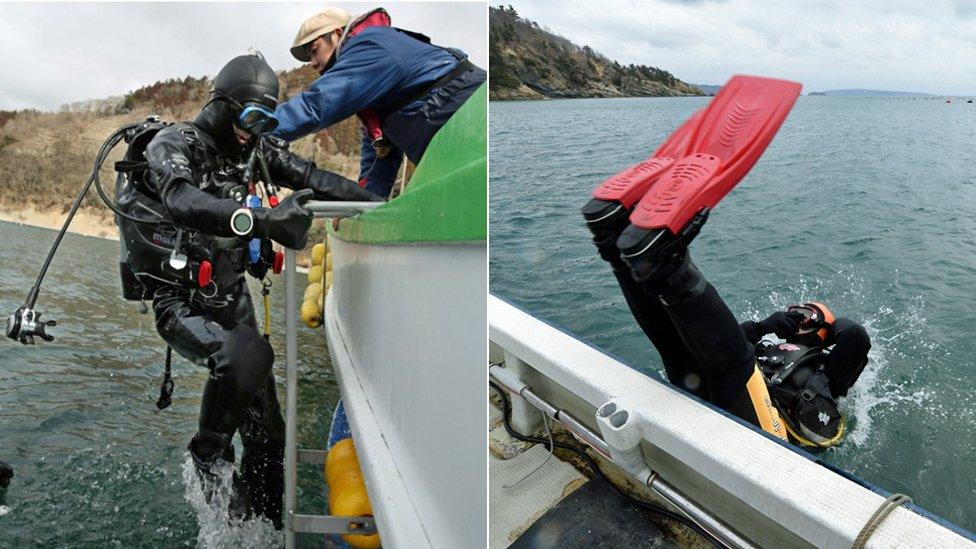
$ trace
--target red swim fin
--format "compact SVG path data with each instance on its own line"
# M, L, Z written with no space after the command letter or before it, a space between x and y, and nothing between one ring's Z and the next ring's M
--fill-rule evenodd
M801 84L789 81L749 76L734 76L721 90L704 111L695 114L672 138L685 133L690 140L684 148L685 156L678 159L662 173L658 174L630 216L630 221L634 226L645 229L668 228L672 234L678 234L693 217L704 208L712 209L746 175L762 154L779 129L800 93ZM671 138L660 150L671 147ZM621 193L622 197L630 198L631 193ZM627 174L632 168L615 177Z
M593 191L593 198L600 200L619 203L628 209L641 199L653 182L670 168L679 159L687 155L693 132L700 122L704 111L700 110L679 127L649 158L607 179Z

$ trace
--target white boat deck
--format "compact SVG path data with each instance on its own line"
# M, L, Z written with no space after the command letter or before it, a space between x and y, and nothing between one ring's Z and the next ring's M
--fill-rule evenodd
M554 456L546 461L549 452L541 445L537 444L511 457L498 455L506 452L494 442L508 438L501 423L501 412L493 406L489 406L489 425L493 426L488 454L489 462L489 510L490 516L489 549L503 549L513 542L544 513L556 503L584 483L587 479L571 465ZM514 484L536 468L529 476Z

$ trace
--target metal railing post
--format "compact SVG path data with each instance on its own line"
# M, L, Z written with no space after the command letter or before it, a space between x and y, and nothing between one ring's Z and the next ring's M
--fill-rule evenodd
M296 288L296 250L284 249L286 269L285 275L286 382L286 409L285 413L286 431L285 454L285 543L287 549L292 549L295 544L295 532L293 528L293 516L296 509L297 497L297 476L296 472L297 456L297 312L295 292Z

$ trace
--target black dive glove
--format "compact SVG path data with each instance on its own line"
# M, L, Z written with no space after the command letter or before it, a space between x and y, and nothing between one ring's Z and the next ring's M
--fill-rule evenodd
M313 216L303 205L312 198L313 191L309 189L304 189L294 193L286 198L273 208L256 208L251 210L254 221L252 235L259 238L270 238L286 247L298 250L303 249L307 243L309 230Z
M783 311L776 311L767 318L759 323L760 334L774 333L778 338L787 339L796 335L805 317L802 313L794 311L787 312Z
M337 201L384 202L385 199L361 187L355 182L340 175L313 167L308 178L307 187L315 191L316 199L322 200Z

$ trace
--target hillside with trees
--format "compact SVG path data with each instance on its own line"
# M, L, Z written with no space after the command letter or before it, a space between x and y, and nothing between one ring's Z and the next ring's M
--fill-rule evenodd
M144 119L151 114L159 115L165 122L191 119L208 100L211 81L208 77L188 77L149 84L122 96L83 101L62 105L58 112L43 112L35 110L0 111L0 166L4 174L0 181L0 211L17 211L29 208L42 212L64 214L89 176L98 148L111 133L124 124ZM291 150L323 167L354 179L358 177L360 136L359 122L353 117L330 128L292 143ZM308 65L279 74L281 101L299 92L319 76ZM114 190L115 175L112 166L124 154L125 146L122 142L103 165L100 177L109 194ZM102 218L110 225L113 217L92 189L83 205L83 210Z
M701 90L676 78L668 70L646 65L622 65L593 50L588 46L580 46L539 26L536 22L520 17L512 7L490 7L489 19L490 97L492 100L558 98L674 96L703 95Z

